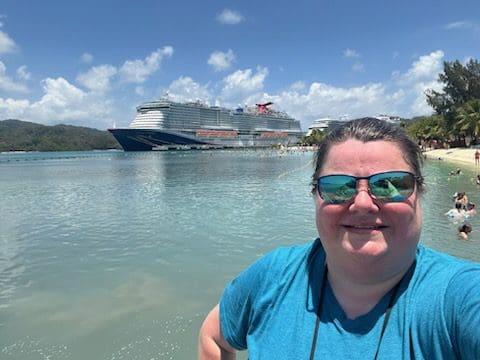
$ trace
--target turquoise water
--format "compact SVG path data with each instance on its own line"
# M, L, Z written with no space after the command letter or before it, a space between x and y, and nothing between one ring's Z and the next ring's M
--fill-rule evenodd
M191 151L136 153L108 152L0 154L0 359L195 359L197 333L204 316L217 301L226 282L255 259L274 247L312 240L316 236L313 202L309 192L312 153L239 150L235 151ZM457 240L455 226L442 215L452 206L451 195L456 191L466 191L472 201L480 204L480 187L474 184L475 169L465 169L462 175L449 178L448 173L457 166L441 161L429 161L424 168L428 189L424 201L424 229L421 242L455 255L480 261L480 215L472 219L474 230L469 241Z

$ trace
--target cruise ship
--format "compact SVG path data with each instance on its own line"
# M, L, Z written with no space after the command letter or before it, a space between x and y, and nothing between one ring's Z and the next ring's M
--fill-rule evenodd
M307 131L306 136L310 136L316 130L322 131L322 132L330 130L348 120L347 116L342 116L337 119L333 119L329 117L321 118L318 119L313 121L311 125L309 126Z
M299 121L294 119L285 113L271 109L272 102L260 103L253 107L239 107L233 110L217 106L209 106L200 102L175 102L164 97L159 100L145 103L137 107L137 115L127 128L116 128L108 129L120 144L125 151L141 151L162 150L180 148L218 148L253 147L266 147L276 145L296 144L303 135Z

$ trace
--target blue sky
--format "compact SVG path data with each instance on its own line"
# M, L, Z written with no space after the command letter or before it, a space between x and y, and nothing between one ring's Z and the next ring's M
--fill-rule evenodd
M382 114L396 115L407 118L432 113L425 101L424 89L442 89L437 80L444 61L480 59L480 1L476 0L371 0L240 1L188 0L165 1L87 0L78 1L58 0L1 0L0 5L0 119L12 118L51 125L62 123L102 129L127 126L135 115L135 107L143 102L160 98L166 91L176 100L199 100L227 107L273 100L275 109L285 111L301 121L303 130L316 118L346 116L350 118Z

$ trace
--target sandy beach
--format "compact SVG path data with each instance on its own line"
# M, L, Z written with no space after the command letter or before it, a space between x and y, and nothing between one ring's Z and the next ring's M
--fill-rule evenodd
M469 166L474 169L476 165L475 164L475 158L474 156L476 149L466 148L451 148L449 149L443 149L427 150L425 153L427 159L439 160L443 160L451 162L455 164L465 166L465 165Z

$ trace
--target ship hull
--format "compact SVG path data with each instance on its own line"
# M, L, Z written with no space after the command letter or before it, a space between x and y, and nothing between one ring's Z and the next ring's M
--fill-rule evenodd
M260 147L270 147L276 145L285 145L297 143L300 138L296 135L289 135L285 133L275 136L275 134L267 136L261 133L232 136L230 133L226 136L216 135L211 133L204 137L186 133L156 129L146 129L116 128L118 129L107 129L116 139L125 151L147 151L176 148L215 148Z

